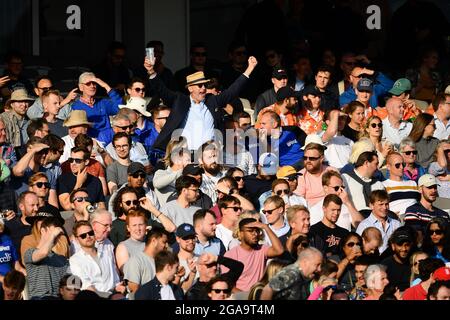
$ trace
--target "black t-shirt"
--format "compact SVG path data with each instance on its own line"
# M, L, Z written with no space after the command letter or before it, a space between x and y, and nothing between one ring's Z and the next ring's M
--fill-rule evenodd
M343 136L344 136L350 139L355 142L358 141L359 137L359 131L357 131L353 129L347 125L345 125L345 126L342 132L341 132Z
M398 263L392 255L381 261L381 263L387 267L387 274L389 281L390 286L398 287L402 291L406 290L410 285L410 275L411 269L409 263L407 262L403 264Z
M255 175L244 176L245 190L245 192L247 192L249 196L251 201L255 207L256 211L260 209L259 198L262 194L266 192L271 190L271 186L274 179L266 180L256 179L257 175L253 174Z
M82 187L87 189L89 197L92 203L105 202L105 199L101 183L99 179L87 173L87 178L85 182ZM58 195L66 193L70 194L73 190L76 183L76 176L70 172L70 173L63 174L58 178L57 183L57 191Z
M10 236L18 254L20 258L19 261L21 261L20 253L21 241L23 238L31 233L31 225L27 225L23 224L20 218L21 217L15 216L12 220L8 221L5 222L5 234L6 234Z
M335 255L339 254L339 244L343 237L347 235L348 231L345 229L338 226L334 228L329 228L321 221L311 226L310 231L311 234L319 237L323 240L323 244L322 248L316 248L323 252L327 256Z

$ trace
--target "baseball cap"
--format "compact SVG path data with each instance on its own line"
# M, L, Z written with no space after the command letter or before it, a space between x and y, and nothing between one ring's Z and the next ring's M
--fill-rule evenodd
M420 177L418 181L418 185L419 187L423 186L428 187L435 185L439 185L438 181L435 176L434 176L430 174L425 174Z
M400 95L406 91L410 91L411 89L411 81L405 78L400 78L395 82L393 86L389 92L390 93L397 96Z
M139 162L132 162L128 167L127 171L128 175L132 175L138 172L142 172L146 173L145 168L143 164Z
M304 96L308 95L319 96L321 95L321 94L320 90L315 87L317 86L311 85L307 86L301 91L301 93Z
M61 215L59 211L56 207L47 204L47 205L40 207L37 212L36 215L27 217L25 218L26 222L32 225L36 222L39 221L43 220L46 218L55 218L62 226L65 222Z
M282 101L285 99L287 99L293 97L297 97L297 95L295 91L291 88L287 86L279 89L276 94L276 100L278 101Z
M450 85L448 85L445 90L444 93L444 94L449 95L450 95Z
M373 84L372 80L371 80L367 78L362 78L358 81L357 85L357 89L358 91L362 91L373 92Z
M278 158L274 153L263 153L260 157L258 162L261 167L262 174L270 176L271 175L276 175L277 172L279 159Z
M319 145L323 146L324 150L327 148L323 142L320 136L316 134L309 134L305 140L305 143L303 147L300 148L303 150L304 150L308 144L313 143L319 144Z
M182 238L189 236L196 235L195 229L194 228L191 224L183 223L176 229L176 236Z
M433 276L434 280L445 281L449 281L450 279L450 267L445 266L437 269L433 274Z
M397 230L392 234L391 239L392 243L399 244L406 242L411 242L411 244L414 240L409 232L405 230Z
M272 73L272 78L275 78L279 80L283 78L287 78L288 76L286 70L282 69L274 69Z
M199 166L200 165L193 164L189 164L183 169L182 174L185 175L191 175L195 176L200 175L204 173L204 169Z
M292 176L298 176L302 175L302 174L296 171L294 167L290 166L282 166L284 167L280 167L277 172L276 175L278 179L281 179Z

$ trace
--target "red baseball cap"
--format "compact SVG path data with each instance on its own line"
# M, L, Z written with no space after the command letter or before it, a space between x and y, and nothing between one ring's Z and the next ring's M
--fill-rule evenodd
M448 267L440 267L433 273L433 277L435 280L446 281L450 280L450 268Z

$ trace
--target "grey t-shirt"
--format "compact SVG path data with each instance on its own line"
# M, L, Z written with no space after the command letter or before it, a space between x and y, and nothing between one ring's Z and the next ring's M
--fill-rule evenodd
M194 206L191 206L187 208L183 208L178 204L177 199L169 202L164 206L162 207L161 212L168 216L171 220L177 227L183 223L187 223L193 225L193 216L195 212L202 208Z
M144 251L145 246L145 242L143 241L138 241L131 238L128 238L128 239L122 242L128 250L129 257L131 257L139 253Z
M143 252L139 252L132 256L130 258L125 264L123 268L124 275L124 279L137 284L142 285L152 280L156 274L155 267L155 263L154 259Z
M119 188L128 181L128 176L127 172L128 166L125 166L121 164L117 161L115 160L111 165L107 166L106 173L108 183L110 181L115 183Z

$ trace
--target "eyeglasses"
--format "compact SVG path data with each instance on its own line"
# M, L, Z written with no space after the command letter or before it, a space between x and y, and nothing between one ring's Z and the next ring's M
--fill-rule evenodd
M145 179L146 178L146 174L144 173L135 173L131 175L132 177L138 179L136 178L140 178Z
M123 203L124 203L128 206L130 206L132 203L135 207L136 206L140 203L139 202L138 200L126 200L128 201L123 201Z
M128 130L130 130L134 128L134 126L132 123L131 125L125 126L118 126L116 125L115 127L119 128L125 131Z
M394 164L394 165L396 169L400 169L400 167L404 168L406 165L406 163L398 163Z
M380 121L380 123L372 123L369 125L373 128L377 128L375 127L382 128L383 126L383 125Z
M93 230L90 231L85 233L83 233L77 236L78 237L82 239L85 239L87 236L94 237L95 234Z
M349 242L345 245L349 247L349 248L353 248L355 245L360 246L361 246L361 243L359 242L354 243L356 242Z
M192 55L196 57L206 57L207 53L205 52L193 52Z
M304 160L307 161L316 161L320 159L320 157L312 157L304 156Z
M269 214L269 215L273 213L273 211L277 210L278 209L282 207L276 207L276 208L269 210L263 210L261 211L265 214Z
M97 223L101 225L106 228L112 228L112 224L105 224L98 221L93 221L93 223Z
M93 81L88 81L90 82L82 83L87 86L92 86L96 87L97 85L97 83Z
M281 189L283 190L278 190L276 191L276 195L280 196L284 193L285 195L289 195L290 191L289 189Z
M429 230L430 234L431 235L435 234L437 235L441 235L443 234L443 230L439 229L430 230L432 229Z
M342 185L340 186L329 186L329 187L334 189L335 191L336 192L337 192L341 189L343 189L344 191L345 187L346 186Z
M84 162L84 159L75 158L69 157L71 158L68 158L69 163L73 163L75 162L76 164L80 164Z
M141 88L137 87L138 88L134 88L134 89L137 93L144 92L147 90L145 88Z
M42 188L44 187L48 189L49 189L51 185L50 184L49 182L35 182L37 183L33 184L33 186L37 186L38 188Z
M418 151L416 150L412 150L414 151L405 151L404 154L409 156L412 155L417 155Z
M42 92L46 92L53 89L53 87L51 86L49 87L45 87L39 88L38 86L38 89L44 91Z
M74 202L80 202L80 203L85 201L89 202L90 198L89 200L89 197L76 197L72 200L74 200Z
M188 190L193 191L196 193L200 192L199 191L199 189L198 188L192 189L193 188L188 188Z
M257 228L244 228L242 231L246 232L259 234L261 231L261 229Z
M129 145L127 144L125 145L114 145L114 148L119 149L125 149L129 148Z
M239 176L234 176L236 177L233 177L236 182L239 182L243 180L243 177Z
M227 207L224 208L226 209L230 209L230 208L234 210L234 212L237 212L242 211L242 208L240 207L227 206Z
M217 294L224 292L222 293L229 295L231 293L231 289L217 289L213 288L210 290Z

